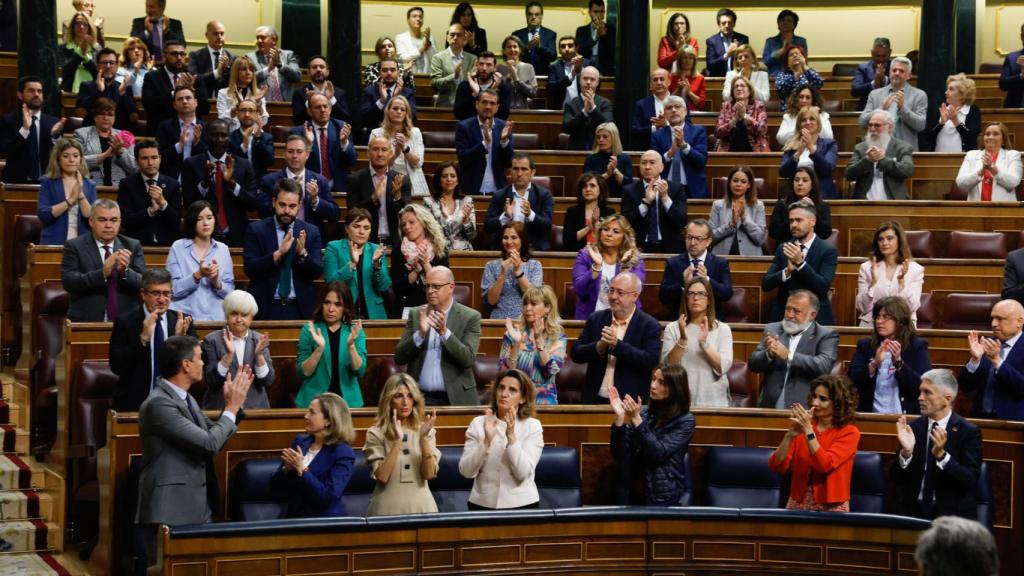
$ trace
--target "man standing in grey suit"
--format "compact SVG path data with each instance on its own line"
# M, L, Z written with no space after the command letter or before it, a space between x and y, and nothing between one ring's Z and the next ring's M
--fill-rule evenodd
M890 112L895 120L894 138L909 144L915 152L919 150L918 133L925 128L927 112L927 96L924 91L909 84L913 67L911 61L905 57L898 57L891 60L888 85L872 90L868 96L866 104L859 118L860 128L866 128L874 111L880 109Z
M767 324L763 338L749 359L748 365L751 371L765 374L758 403L758 407L785 409L796 403L800 403L806 408L810 381L823 374L829 374L838 356L839 333L831 328L819 325L816 320L820 304L818 297L810 291L798 290L791 294L786 303L784 320Z
M278 32L273 26L265 25L256 28L256 38L257 50L248 53L246 57L257 65L257 80L261 85L265 84L267 88L266 99L271 102L291 102L295 83L300 83L302 76L298 59L291 50L278 49Z
M189 388L203 379L203 361L199 341L193 336L172 336L165 341L159 351L160 372L167 376L159 380L139 410L139 427L142 444L142 468L139 477L137 523L144 528L147 557L151 563L155 561L157 530L160 524L179 525L209 522L219 499L219 490L212 459L236 430L238 415L253 379L252 369L245 365L232 377L227 375L224 385L224 408L216 422L209 421L189 393Z
M895 119L888 111L880 109L869 113L868 131L864 140L855 146L852 157L845 169L845 179L855 182L851 199L884 200L904 200L908 198L906 182L912 176L914 168L913 159L914 148L893 136Z
M411 310L403 335L396 348L395 363L408 365L407 372L418 379L420 388L428 405L479 405L479 399L472 370L479 345L481 329L479 312L453 301L455 279L451 270L443 266L435 266L427 272L424 285L428 304Z
M436 107L452 107L454 104L457 86L462 81L476 68L476 56L465 51L464 47L466 39L465 32L460 24L456 23L450 26L447 33L448 48L434 55L431 59L431 85L437 95Z

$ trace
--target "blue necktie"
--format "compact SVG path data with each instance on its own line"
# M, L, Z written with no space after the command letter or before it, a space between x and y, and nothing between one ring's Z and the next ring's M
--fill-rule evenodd
M36 117L33 115L32 120L32 124L29 131L28 142L29 161L30 165L29 170L29 176L32 181L39 181L40 175L39 136Z
M698 275L697 272L701 262L700 259L693 258L691 261L694 272L694 275Z
M163 315L158 315L157 321L155 327L152 342L152 348L153 360L151 384L151 390L157 380L161 376L158 357L161 346L165 339L165 334L162 325L162 321Z
M206 429L201 422L202 422L202 416L195 406L193 401L190 395L186 394L185 401L192 419L195 424L202 429Z
M658 219L659 199L656 197L654 202L648 207L648 225L647 242L650 244L656 244L659 240L659 226Z
M926 511L930 511L934 501L934 485L933 478L934 470L937 466L937 461L931 450L931 432L940 425L938 422L932 422L927 436L925 448L926 456L923 483L921 495L921 502Z
M991 415L995 413L995 408L994 404L995 396L995 385L996 371L994 366L990 366L983 395L982 404L982 410L987 415ZM1004 341L1001 345L1001 357L1005 351L1009 346Z
M669 180L676 183L681 183L682 173L682 152L680 149L673 157L671 161L670 177Z

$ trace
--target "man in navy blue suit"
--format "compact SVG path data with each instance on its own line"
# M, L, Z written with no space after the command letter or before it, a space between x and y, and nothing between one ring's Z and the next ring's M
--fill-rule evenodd
M749 38L745 35L734 30L737 19L735 12L727 8L721 8L716 15L716 21L720 31L706 40L706 60L707 76L714 77L725 77L727 72L734 69L734 56L737 49L740 45L749 44Z
M869 95L874 89L883 87L889 84L889 69L891 61L891 45L888 38L880 37L874 39L871 51L871 60L857 66L851 85L851 94L860 99L856 110L860 111L864 109Z
M40 176L45 173L54 139L60 137L64 122L42 111L44 97L42 80L37 77L26 76L19 79L17 96L20 104L12 111L0 117L0 151L7 160L2 173L2 181L8 183L38 183Z
M315 55L309 59L308 65L311 82L303 87L294 89L292 99L292 117L295 125L303 124L311 119L307 108L308 97L315 93L325 94L331 105L331 117L346 122L350 122L350 115L344 90L339 87L335 87L329 79L330 71L326 58L320 55Z
M156 137L161 149L161 172L169 177L179 179L184 161L194 155L202 155L208 150L205 135L207 127L205 122L196 115L197 104L194 88L181 86L174 90L174 108L176 116L163 121L156 130Z
M496 67L496 55L488 50L478 55L475 67L466 78L457 85L453 109L456 120L464 120L471 117L475 114L475 101L482 90L490 89L498 95L499 105L494 117L507 121L511 111L511 103L513 97L511 83L504 81Z
M1005 57L999 81L999 88L1007 93L1003 104L1003 108L1017 108L1024 107L1024 50L1018 50L1010 53ZM1021 25L1021 39L1024 44L1024 25Z
M161 156L157 143L148 137L135 141L134 152L139 171L119 181L117 202L121 209L123 231L127 236L137 239L144 246L169 246L181 236L181 191L179 183L174 179L160 173Z
M400 95L405 97L409 104L407 112L414 121L416 112L415 103L415 94L412 88L406 86L402 83L398 61L393 57L386 57L380 60L380 77L379 81L366 86L361 95L359 108L361 121L367 137L372 130L380 126L384 118L385 108L390 100L395 96Z
M632 141L630 149L649 149L652 135L654 131L667 125L667 121L664 114L664 104L669 95L669 71L659 67L652 70L650 74L650 87L651 95L636 101L632 124Z
M672 95L666 98L664 105L664 113L668 125L657 129L651 137L651 148L661 154L663 165L662 177L671 183L675 183L685 187L685 193L687 198L708 198L708 194L705 172L708 156L707 135L704 127L693 124L689 118L685 101L681 97Z
M352 125L331 117L331 101L323 94L311 94L309 98L309 116L311 120L300 126L293 127L291 133L303 136L312 143L312 149L305 167L322 174L331 184L331 190L335 192L345 192L350 167L355 163L355 147L352 142Z
M579 94L578 78L583 68L592 65L591 61L578 54L575 37L566 35L559 38L558 43L559 52L561 57L550 65L546 85L548 105L550 109L560 109Z
M712 239L712 229L710 223L705 218L699 218L692 221L687 225L685 238L686 252L670 258L666 263L662 281L659 288L659 300L673 311L682 311L682 296L685 287L695 275L706 278L711 285L715 303L716 317L720 320L724 320L723 303L732 297L732 287L730 267L726 259L717 257L708 250Z
M179 87L190 87L194 89L194 94L204 92L203 80L188 73L185 67L185 44L180 39L166 40L163 64L147 72L144 80L142 94L143 107L146 113L146 130L148 135L155 136L160 125L163 121L176 116L175 99L175 90ZM196 112L199 117L203 117L209 112L209 101L204 98L197 98Z
M94 124L92 108L98 98L104 97L116 103L116 115L114 127L120 130L134 130L138 115L137 107L132 90L128 89L121 93L119 81L115 80L118 57L117 52L109 48L104 48L97 53L96 58L97 69L98 73L95 80L81 83L76 100L77 111L83 118L83 126L90 126Z
M340 215L340 209L334 199L327 181L321 175L306 168L306 164L309 154L309 143L302 136L290 135L287 140L285 150L286 168L267 174L260 180L259 191L260 217L267 217L274 214L273 195L278 181L282 179L290 179L300 183L301 198L296 218L316 226L320 232L322 238L326 237L324 226L325 222L338 222Z
M789 222L793 241L780 244L777 248L772 264L762 280L762 288L765 292L777 289L769 314L768 322L778 322L784 319L786 302L790 294L799 290L808 290L817 296L820 301L820 309L817 315L817 323L828 326L834 325L835 321L828 296L837 267L838 255L836 249L824 239L816 237L813 230L816 222L816 211L813 206L799 202L789 205Z
M252 164L258 178L264 176L274 162L274 144L272 135L264 131L260 123L260 113L256 103L249 99L244 99L236 105L235 113L240 125L229 134L229 152L233 155L245 158Z
M616 34L615 27L605 21L607 10L604 0L590 0L588 7L589 24L578 27L575 32L576 47L580 55L593 61L595 66L600 70L600 74L606 76L615 76L615 64Z
M241 245L248 225L248 210L258 208L258 182L252 165L246 159L228 154L228 123L221 119L215 119L210 123L207 136L210 150L191 156L182 166L181 180L184 205L188 206L200 199L210 203L216 218L214 238L236 247Z
M1021 340L1021 332L1024 325L1024 306L1015 300L1001 300L991 310L991 324L994 338L982 337L972 330L968 335L970 359L960 374L960 386L967 391L978 390L975 402L975 417L1005 420L1024 421L1024 344Z
M904 415L897 421L898 463L892 467L892 477L900 487L900 512L905 515L930 519L949 515L977 519L978 510L975 495L982 459L982 438L980 428L952 411L958 388L956 379L949 369L933 369L922 374L918 398L921 416L908 425Z
M553 218L553 196L549 190L532 183L535 172L535 163L527 152L514 152L511 166L512 182L492 196L485 218L485 229L496 237L496 243L500 243L500 231L509 221L521 221L526 228L532 250L545 251L550 249L549 237Z
M332 191L345 191L350 168L356 161L356 151L351 137L352 129L351 124L330 117L331 107L328 98L322 94L312 94L309 99L309 113L312 120L303 125L293 127L289 133L302 136L312 143L312 150L306 165L307 168L321 174L330 182Z
M535 0L526 4L525 10L527 27L512 32L526 47L526 51L521 56L523 62L529 63L534 67L535 75L547 77L550 63L556 58L555 44L557 34L552 30L542 26L544 9L541 3Z
M641 280L631 272L621 272L612 280L608 295L609 308L591 313L571 352L572 361L588 365L581 401L586 404L608 403L608 390L612 385L616 388L620 396L629 395L634 398L648 399L651 373L659 362L661 342L661 326L656 319L635 306L643 286Z
M678 254L684 249L680 233L686 225L687 220L686 189L677 183L669 182L660 177L663 169L660 155L655 150L648 150L642 154L640 161L640 180L631 183L623 188L621 212L629 221L635 232L637 245L642 252Z
M249 291L256 300L259 308L256 319L279 320L311 319L313 310L313 283L322 273L322 243L320 234L316 227L296 219L302 195L300 183L289 179L278 180L274 193L274 215L252 224L246 234L243 252L244 269L250 280Z
M455 144L457 155L462 172L462 189L467 195L492 194L506 185L505 172L510 165L513 151L511 139L513 123L494 118L499 105L498 95L494 91L484 89L477 95L476 108L477 112L475 116L457 123L455 133Z

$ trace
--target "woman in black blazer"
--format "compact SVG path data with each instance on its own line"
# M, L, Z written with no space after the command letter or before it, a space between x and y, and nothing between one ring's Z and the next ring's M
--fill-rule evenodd
M585 160L583 171L598 174L607 182L610 196L621 199L623 187L632 183L633 177L633 167L629 155L623 152L623 148L617 126L612 122L601 123L595 130L593 151Z
M821 192L816 174L811 167L798 167L795 171L787 188L785 197L779 199L774 206L770 220L768 234L778 244L791 240L792 236L790 231L788 217L788 208L790 204L803 200L808 200L813 203L817 213L817 217L814 232L819 238L826 239L831 236L832 228L830 209L828 203L821 198Z
M865 412L918 414L920 410L918 397L921 375L931 369L927 341L916 336L909 306L901 296L892 296L879 300L873 307L874 328L872 336L860 340L849 368L849 377L857 387L859 395L858 411Z
M607 182L598 174L591 172L584 172L576 182L576 192L577 204L568 208L564 217L563 226L562 251L571 252L577 252L585 246L595 241L597 223L606 216L613 214L614 210L606 205L609 191Z
M982 122L980 109L974 105L976 89L975 82L962 73L947 77L944 103L940 104L938 122L927 130L935 152L955 153L966 152L977 149Z

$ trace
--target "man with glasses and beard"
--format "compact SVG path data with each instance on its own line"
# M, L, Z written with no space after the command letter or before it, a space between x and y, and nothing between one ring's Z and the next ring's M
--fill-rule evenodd
M830 373L838 355L839 335L837 330L817 324L820 301L815 294L807 290L796 290L786 299L784 320L767 324L762 339L748 361L748 366L751 371L765 374L758 403L761 408L787 409L797 402L806 408L810 382L820 375Z
M81 83L75 103L78 115L83 117L83 126L90 126L94 124L92 108L98 98L104 97L116 103L116 115L113 127L119 130L133 130L138 117L137 106L131 90L120 91L120 84L115 78L117 70L117 52L109 48L104 48L97 53L96 59L98 72L95 80Z
M183 40L167 40L164 47L164 57L162 66L157 67L146 74L143 85L142 98L143 107L146 112L146 135L155 136L160 123L177 115L174 105L175 92L178 87L188 87L193 89L193 94L205 93L202 80L187 72L185 66L186 48ZM209 99L198 98L195 110L196 115L201 118L209 113Z
M894 118L888 111L879 109L870 114L867 133L863 141L855 146L852 157L845 169L845 179L855 181L852 199L883 200L903 200L908 198L906 182L912 176L914 168L913 159L914 147L894 137Z
M673 311L680 311L682 306L683 289L695 275L705 277L710 283L715 301L716 318L724 322L724 302L732 298L732 281L728 259L717 257L708 250L712 239L712 229L710 223L705 218L699 218L689 222L685 229L685 252L671 258L666 262L664 275L659 288L659 300Z
M769 322L777 322L786 316L786 299L798 290L807 290L815 294L820 303L820 311L816 315L821 324L834 325L834 319L828 295L837 267L838 256L836 248L813 233L816 220L816 209L812 206L798 201L789 206L789 219L792 241L782 243L778 246L773 262L762 280L762 290L767 292L778 288L769 313Z
M309 59L308 67L311 82L293 91L292 102L292 116L294 125L300 125L311 120L308 110L308 100L314 94L323 94L328 100L331 107L330 117L346 122L350 122L350 114L345 93L342 88L334 86L330 79L330 69L325 57L316 55Z

